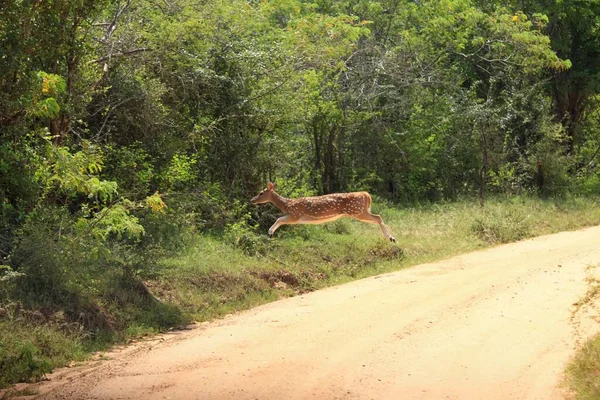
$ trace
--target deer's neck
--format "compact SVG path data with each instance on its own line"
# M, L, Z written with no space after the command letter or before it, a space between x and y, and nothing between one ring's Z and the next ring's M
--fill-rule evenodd
M288 212L288 203L290 200L276 193L273 193L272 203L283 212L286 213Z

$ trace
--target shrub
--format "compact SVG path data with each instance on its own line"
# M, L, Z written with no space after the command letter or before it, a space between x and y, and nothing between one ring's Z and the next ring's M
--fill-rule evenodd
M582 400L594 400L600 398L600 336L597 336L590 340L579 350L574 358L568 366L566 372L566 382L576 394L576 398Z
M66 365L71 359L81 359L83 355L83 348L79 340L64 333L58 327L51 324L35 324L25 321L23 317L18 317L14 320L14 315L9 318L5 317L0 320L0 387L4 387L20 381L31 381L40 379L54 368Z
M224 236L225 241L237 248L239 248L248 255L264 254L266 250L265 244L266 236L260 236L256 233L257 225L251 223L251 215L247 212L240 221L226 225Z
M518 210L510 209L506 212L501 209L497 209L491 210L485 209L482 215L475 218L471 226L471 231L482 240L491 244L507 243L525 238L530 235L530 224L527 215Z

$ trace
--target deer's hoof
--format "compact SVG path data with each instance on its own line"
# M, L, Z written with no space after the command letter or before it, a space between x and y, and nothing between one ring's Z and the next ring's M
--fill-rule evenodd
M396 243L396 239L394 237L390 237L390 242L395 243Z
M269 239L273 239L273 234L269 234Z

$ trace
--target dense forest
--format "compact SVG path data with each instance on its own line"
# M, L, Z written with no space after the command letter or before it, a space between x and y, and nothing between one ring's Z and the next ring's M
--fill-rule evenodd
M251 207L249 199L274 180L283 196L299 196L368 189L378 200L401 206L472 198L484 205L490 194L552 196L600 194L600 105L600 0L508 1L501 6L485 0L311 0L3 0L0 4L0 305L0 319L29 309L28 322L60 315L60 329L90 332L97 337L122 323L119 313L131 299L118 297L112 289L124 285L138 290L161 256L177 251L187 235L198 232L220 237L234 231L265 230L273 222L274 210Z

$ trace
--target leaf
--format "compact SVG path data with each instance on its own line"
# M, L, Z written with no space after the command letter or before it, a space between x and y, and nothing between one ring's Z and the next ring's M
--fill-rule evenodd
M33 114L39 117L54 118L58 117L60 111L60 107L57 101L54 98L50 97L42 100L34 105Z
M165 213L166 204L165 203L158 192L156 192L152 195L147 197L145 200L146 205L154 212Z

